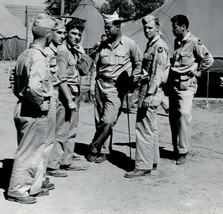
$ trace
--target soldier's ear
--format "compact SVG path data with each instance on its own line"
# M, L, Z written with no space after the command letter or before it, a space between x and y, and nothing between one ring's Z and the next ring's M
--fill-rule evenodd
M185 24L184 23L181 27L184 29L182 30L186 30L187 28Z
M53 31L49 31L51 32L47 32L46 36L48 37L46 38L49 38L53 36Z

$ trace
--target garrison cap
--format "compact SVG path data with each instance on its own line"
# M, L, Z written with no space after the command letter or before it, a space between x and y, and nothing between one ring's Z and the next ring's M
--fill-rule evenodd
M53 29L53 30L57 30L60 29L65 28L65 24L63 20L58 18L55 19L56 25Z
M104 22L107 23L115 21L119 21L120 19L118 13L115 11L112 15L102 14L104 19Z
M55 19L45 14L40 14L34 19L33 26L35 26L45 28L54 29L55 25L56 27L56 23Z
M151 21L156 19L156 17L152 15L149 15L145 16L142 20L142 24L144 25L150 22Z

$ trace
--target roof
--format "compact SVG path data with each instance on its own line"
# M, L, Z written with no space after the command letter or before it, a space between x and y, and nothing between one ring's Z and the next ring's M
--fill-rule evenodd
M0 5L0 38L11 38L16 36L21 39L26 39L26 27L21 23L10 13L8 11L4 6Z
M222 21L222 15L223 1L221 0L173 0L169 0L159 8L153 11L151 14L159 17L161 25L161 29L164 35L164 39L167 43L170 49L171 54L173 51L174 37L171 30L172 26L170 19L175 15L179 14L183 14L187 16L189 20L190 24L189 29L192 34L200 38L208 49L209 49L213 56L223 56L223 48L222 46L223 42L223 38L221 35L223 34ZM122 32L127 36L135 40L139 45L142 51L144 51L147 41L144 35L141 19L131 22L127 22L122 28Z
M82 0L77 8L72 15L72 17L75 17L80 18L86 20L84 33L83 34L82 44L84 48L91 48L101 39L101 35L104 34L104 21L102 16L98 10L96 9L92 0Z
M17 5L9 4L5 4L4 7L24 25L26 25L26 11L29 19L34 16L36 16L41 13L45 13L46 6L37 6L23 5L21 4ZM32 2L33 1L30 1L30 5Z

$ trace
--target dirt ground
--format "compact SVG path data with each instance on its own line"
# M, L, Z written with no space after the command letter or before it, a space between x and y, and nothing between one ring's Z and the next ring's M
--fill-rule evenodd
M76 142L76 151L82 158L81 163L88 166L87 172L68 172L68 178L58 178L50 177L51 181L55 184L56 188L50 192L49 196L38 198L37 204L29 205L23 205L5 200L4 196L5 190L9 181L10 171L15 151L17 146L16 139L16 132L12 118L16 99L10 90L8 81L9 73L9 68L14 63L6 62L0 62L0 163L0 213L9 214L113 214L223 214L223 143L222 139L223 133L223 101L219 99L209 101L208 105L206 99L195 99L193 109L193 119L191 149L187 163L182 166L177 166L172 158L172 151L170 129L168 119L164 114L164 110L160 109L158 118L159 122L159 131L161 154L161 160L157 171L154 171L151 176L142 177L135 179L127 179L123 177L125 172L133 169L133 162L135 151L135 133L134 129L135 121L135 114L130 114L131 143L129 143L127 120L127 115L122 113L117 124L114 128L113 151L109 160L101 164L90 163L85 160L84 155L95 131L94 126L93 105L88 103L82 103L80 114L79 130Z

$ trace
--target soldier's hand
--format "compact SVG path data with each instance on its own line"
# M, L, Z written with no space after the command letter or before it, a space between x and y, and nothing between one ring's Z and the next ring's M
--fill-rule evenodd
M12 69L10 72L9 80L10 86L10 87L14 93L15 79L15 69Z
M202 76L202 72L201 71L197 71L195 75L196 77L200 78Z
M41 106L41 111L49 111L50 107L50 102L51 101L47 100L46 101L45 100Z
M148 96L144 99L143 104L142 102L143 107L148 108L150 105L152 101L153 97L151 94L150 96Z
M95 100L95 91L90 89L89 92L89 98L90 102L94 102Z
M73 101L72 101L68 103L68 107L71 111L72 110L76 111L77 110L77 106L75 102Z

